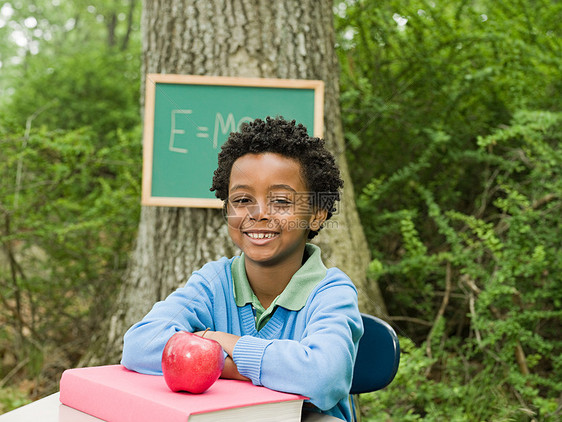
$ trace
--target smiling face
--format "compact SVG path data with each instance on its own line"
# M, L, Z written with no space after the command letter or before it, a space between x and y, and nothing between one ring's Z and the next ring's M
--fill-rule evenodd
M229 234L236 245L244 252L249 263L263 266L291 264L300 266L310 228L317 229L325 217L325 211L313 212L309 204L309 196L306 183L302 176L301 166L298 161L276 153L262 153L260 154L247 154L235 160L230 176L228 202L227 206Z

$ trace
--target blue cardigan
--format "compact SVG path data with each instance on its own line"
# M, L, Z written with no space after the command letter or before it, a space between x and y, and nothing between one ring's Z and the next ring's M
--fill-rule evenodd
M262 385L275 390L299 394L309 397L309 401L324 413L346 420L352 420L348 397L351 383L358 342L363 332L363 328L357 301L357 292L351 280L338 268L330 268L312 291L302 310L291 311L279 306L269 321L260 331L256 330L253 311L250 304L238 308L234 299L231 266L233 259L222 258L206 265L192 275L184 287L178 289L163 301L156 303L150 312L139 322L133 325L125 334L122 363L127 368L138 372L157 375L161 374L161 355L167 340L178 331L196 332L208 328L241 336L234 349L233 358L240 373L249 378L257 385Z

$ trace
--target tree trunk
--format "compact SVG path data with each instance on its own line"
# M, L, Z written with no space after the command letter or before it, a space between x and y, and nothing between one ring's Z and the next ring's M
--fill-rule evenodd
M322 79L325 83L325 138L329 148L337 157L345 184L339 211L315 240L322 248L326 265L339 267L351 277L360 292L360 306L363 311L385 316L386 310L376 283L367 281L366 270L370 256L355 206L352 185L344 155L345 148L339 107L338 64L334 49L334 31L331 0L312 0L256 1L244 0L216 1L144 0L143 5L143 74L158 73L300 79ZM82 363L90 365L118 362L121 353L122 337L127 329L147 313L155 302L162 299L187 280L191 273L209 261L239 253L228 237L226 225L218 209L143 207L137 241L122 288L117 296L115 310L100 332Z

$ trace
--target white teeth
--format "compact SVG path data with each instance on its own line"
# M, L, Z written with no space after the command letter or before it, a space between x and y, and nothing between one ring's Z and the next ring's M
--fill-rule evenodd
M249 232L251 233L247 233L250 238L256 239L271 238L275 236L275 234L273 233L253 233Z

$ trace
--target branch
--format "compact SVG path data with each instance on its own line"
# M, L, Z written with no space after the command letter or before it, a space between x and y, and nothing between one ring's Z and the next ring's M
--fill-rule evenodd
M452 283L451 282L451 263L447 261L445 283L446 281L445 291L440 308L435 318L432 329L430 331L426 339L426 352L427 356L431 359L432 358L431 341L434 333L436 329L438 323L443 316L447 306L449 302L451 290ZM432 365L430 365L426 371L426 377L430 373Z
M559 197L555 194L547 194L541 198L536 200L532 203L532 209L534 210L541 207L554 200L558 198Z
M127 19L127 29L124 37L122 41L121 50L121 51L125 51L127 48L129 43L130 35L132 31L134 14L134 10L136 2L136 0L130 0L129 5L129 7Z
M521 372L524 375L529 375L530 372L527 365L526 361L526 357L521 345L519 341L517 341L516 346L515 352L515 356Z
M1 380L0 381L0 389L2 389L10 379L11 378L22 368L29 362L30 359L31 358L27 357L21 361Z
M22 148L22 152L26 149L28 141L30 137L31 129L33 120L40 114L48 108L54 103L58 101L57 99L53 99L35 111L32 115L27 118L26 123L26 127L23 142ZM16 172L15 192L14 197L14 210L18 208L19 193L21 186L21 182L23 167L23 153L18 160Z
M405 316L388 316L389 321L403 321L415 323L420 325L429 326L434 326L431 322L417 318Z

